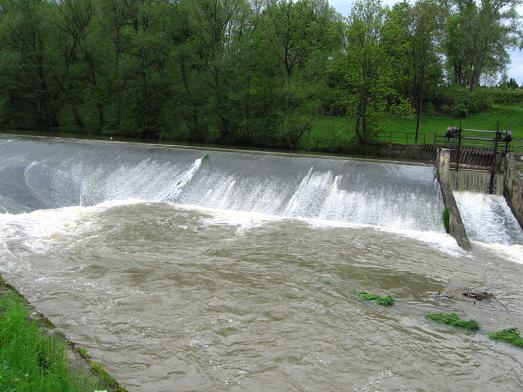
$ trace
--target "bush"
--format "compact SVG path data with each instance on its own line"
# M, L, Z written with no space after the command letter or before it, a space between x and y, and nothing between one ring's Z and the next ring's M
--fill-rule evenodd
M491 93L493 102L497 104L504 105L523 105L523 88L518 89L502 88L498 88L494 89L493 88Z
M484 112L490 109L495 100L492 93L492 89L484 88L478 88L472 91L463 87L449 87L440 89L436 95L432 103L437 112L458 117L465 117L470 114Z

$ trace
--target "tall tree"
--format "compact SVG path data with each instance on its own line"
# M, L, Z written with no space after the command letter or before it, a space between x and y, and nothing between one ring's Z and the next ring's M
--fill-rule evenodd
M49 75L51 68L47 47L50 25L46 17L50 5L44 0L0 0L0 88L3 122L24 128L45 130L58 124L56 109L53 101L54 93L50 83Z
M447 29L446 52L449 69L454 83L465 86L471 90L478 86L483 76L497 75L505 69L510 59L508 49L517 46L519 36L517 6L522 4L522 0L483 0L479 2L472 0L455 0L454 5L456 12L451 15Z
M280 91L282 104L282 109L280 126L290 149L296 149L299 142L305 132L310 129L310 115L320 106L317 99L319 77L325 70L325 64L331 51L337 46L338 33L340 26L337 14L326 0L269 0L266 5L266 36L279 67L282 87Z
M387 9L383 7L379 0L357 1L349 17L346 35L346 48L345 81L346 97L348 101L349 114L355 118L355 132L360 143L366 143L372 140L379 129L379 123L390 107L396 101L397 93L393 88L397 74L394 68L394 64L383 41L386 13Z
M432 72L432 83L439 81L439 65L440 61L439 56L439 50L446 18L446 11L437 0L418 0L412 8L411 26L410 24L412 48L411 46L413 74L413 97L415 101L416 113L416 126L415 141L418 142L423 104L424 94L428 80L427 75Z

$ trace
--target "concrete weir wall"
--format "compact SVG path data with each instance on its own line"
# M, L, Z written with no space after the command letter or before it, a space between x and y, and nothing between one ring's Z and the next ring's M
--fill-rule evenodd
M449 232L456 240L460 247L466 250L471 250L471 245L464 225L452 190L450 169L451 151L447 149L441 149L438 151L437 164L438 179L441 186L441 190L444 203L449 212Z
M512 211L522 228L523 228L523 155L519 154L509 154L507 157L507 170L505 178L504 195Z
M460 169L458 172L454 168L450 173L450 178L452 189L456 191L463 191L488 194L489 192L491 176L491 172L487 170ZM501 196L503 195L504 181L504 174L497 174L495 178L495 190L497 195Z

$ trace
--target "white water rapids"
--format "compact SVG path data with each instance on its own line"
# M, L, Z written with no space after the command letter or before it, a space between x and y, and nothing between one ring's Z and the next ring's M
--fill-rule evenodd
M209 391L402 391L521 391L523 387L523 353L517 349L490 341L485 333L511 327L523 328L523 252L517 227L503 199L456 193L469 234L475 242L472 252L463 252L443 229L441 195L431 167L389 163L196 150L128 144L0 137L0 272L71 339L84 347L132 392ZM480 322L483 329L477 335L430 323L424 316L430 311L451 311ZM454 287L486 287L497 296L493 301L473 304L456 297L440 295ZM358 300L359 291L395 295L396 305L386 309Z

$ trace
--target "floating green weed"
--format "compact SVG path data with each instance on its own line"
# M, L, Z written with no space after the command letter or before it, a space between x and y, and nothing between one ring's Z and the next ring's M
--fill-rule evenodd
M362 292L358 294L359 299L363 300L364 301L371 301L376 303L380 305L388 307L393 305L395 301L394 297L390 295L385 296L381 296L367 293L368 292Z
M450 233L450 213L448 208L445 208L443 211L442 218L443 224L447 233Z
M473 331L477 331L481 328L478 322L474 320L462 320L457 314L453 313L430 313L426 315L426 318L435 322L448 325Z
M505 342L517 347L523 348L523 339L520 334L519 330L515 328L512 328L489 334L489 336L492 340L501 341Z

